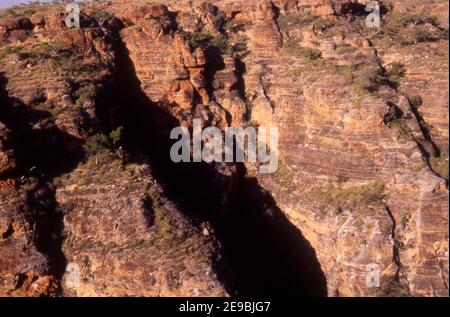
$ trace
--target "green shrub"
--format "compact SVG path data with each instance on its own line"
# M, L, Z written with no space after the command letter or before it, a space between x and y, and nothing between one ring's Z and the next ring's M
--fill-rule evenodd
M350 179L347 176L340 174L336 176L336 179L337 183L341 184L345 183Z
M410 141L414 140L414 136L411 131L403 120L399 119L395 119L397 120L394 120L388 124L389 128L393 129L395 132L397 139L403 141Z
M403 64L402 64L398 62L394 62L390 64L389 64L387 68L386 75L387 81L392 87L397 88L400 84L400 79L405 76L406 70Z
M112 131L111 131L110 135L109 135L112 140L113 144L116 144L122 141L123 137L123 130L124 130L123 126L121 126L116 129Z
M213 16L212 20L212 24L216 26L219 29L221 29L226 20L226 16L225 12L221 11L222 10L217 10L216 15Z
M52 43L42 43L38 45L33 47L30 53L36 57L44 57L46 58L51 57L54 52L57 51L57 47Z
M301 14L303 15L294 14L280 15L277 20L280 29L285 30L289 30L295 28L300 28L309 25L319 17L315 16L308 12L309 13Z
M447 151L442 152L439 156L430 157L429 161L431 166L433 170L448 181L449 179L449 156Z
M54 67L62 71L67 72L77 71L80 67L80 60L79 56L69 53L61 53L51 59L52 63Z
M233 29L234 24L233 21L229 20L231 21L227 21L225 25L224 30L228 32L228 31L232 31Z
M322 17L317 17L313 22L313 24L319 31L323 32L332 27L333 27L333 23L330 21Z
M198 31L194 32L183 32L183 36L186 41L188 44L191 50L195 50L195 49L203 46L208 43L208 42L212 37L210 34L203 31Z
M375 65L366 65L357 68L353 73L353 82L358 88L363 90L367 90L371 92L376 90L380 84L386 84L386 79L381 68Z
M7 56L13 54L18 54L20 55L22 51L22 47L18 46L7 46L0 50L0 60L1 60Z
M106 135L99 133L87 138L83 146L83 149L88 156L90 156L103 153L104 152L109 152L111 147L111 144L109 139Z
M406 70L403 64L399 62L394 62L390 64L389 64L387 68L387 75L389 78L391 77L395 79L398 79L405 76Z
M358 66L354 64L352 65L334 65L334 66L336 73L344 77L349 80L352 80L353 78L353 73L356 69L357 67Z
M285 49L291 54L297 57L304 58L311 60L321 59L321 53L319 50L308 48L304 48L299 45L295 40L289 39L285 45Z
M147 193L152 202L152 208L154 213L156 229L159 236L161 242L166 246L173 246L177 244L182 242L186 237L186 233L183 229L183 226L177 222L176 218L171 215L169 211L165 208L163 200L159 193L150 188Z
M101 20L105 21L109 21L113 16L108 12L104 10L96 10L90 14L90 17L95 19L95 20L99 22Z
M320 59L321 57L321 52L317 50L309 48L303 48L301 51L301 55L304 57L309 58L307 59L313 60Z
M430 31L425 28L416 28L413 32L413 39L414 43L421 43L426 42L433 41L436 39L434 35Z
M54 53L57 52L57 48L54 44L50 43L41 43L35 46L23 47L15 47L9 48L4 52L7 54L15 53L19 55L19 60L24 64L32 63L34 64L39 61L42 61L49 58L53 58Z
M356 50L355 48L349 45L341 45L336 48L336 53L340 55L342 55L355 52Z
M296 187L294 183L294 175L291 169L282 162L284 161L279 160L278 163L278 168L276 172L269 175L274 178L281 184L283 188L290 191L291 192L296 190Z
M50 101L47 101L43 102L39 102L34 104L33 107L35 109L45 111L50 113L53 118L56 118L63 110L54 103Z
M418 14L404 13L400 13L395 16L395 18L396 22L401 25L407 27L405 26L409 26L413 25L413 26L426 24L430 24L434 26L438 26L439 22L437 18L432 16L427 16L426 14L422 13Z
M409 99L410 105L415 109L417 109L422 105L423 101L421 96L419 95L414 95L407 98Z
M229 41L227 36L223 34L221 34L209 40L209 45L216 47L220 50L222 55L228 55L232 54L234 50L232 45L229 44Z
M95 98L96 94L96 87L94 83L90 82L86 83L82 85L75 91L74 96L82 102L91 101Z
M233 46L229 44L229 39L225 34L221 34L217 36L213 37L208 33L201 31L195 32L184 32L183 35L191 50L195 50L197 48L202 48L204 49L210 46L216 47L220 50L223 55L227 55L233 53Z

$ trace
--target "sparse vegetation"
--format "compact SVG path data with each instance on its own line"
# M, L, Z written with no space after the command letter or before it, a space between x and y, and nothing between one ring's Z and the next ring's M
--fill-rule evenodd
M331 208L338 210L346 210L365 214L376 208L383 206L383 201L386 197L384 190L384 182L378 179L366 185L347 187L340 187L330 184L323 187L314 188L307 193L305 195L306 200L320 204L319 207L322 211Z
M53 118L56 118L58 115L62 110L62 109L56 106L53 102L49 101L44 101L46 102L41 102L34 105L34 107L35 109L49 112Z
M102 20L104 22L105 22L110 20L113 16L108 12L104 10L96 10L90 13L90 17L95 19L100 25Z
M79 61L79 57L74 54L62 53L54 57L51 61L54 68L60 70L64 72L68 72L75 71L79 69L80 65L78 62Z
M319 50L308 48L301 47L297 42L297 41L291 39L289 40L288 40L284 47L287 51L288 52L293 55L300 58L305 58L309 60L316 60L321 58L321 53Z
M305 27L309 25L313 25L320 31L324 31L329 28L334 24L327 20L322 17L313 15L309 12L302 14L294 14L280 15L277 20L280 29L288 31Z
M0 50L0 60L1 60L9 55L14 54L20 54L22 49L22 47L20 46L7 46Z
M201 31L197 31L195 32L184 32L183 34L184 38L187 42L191 49L191 50L195 50L197 48L206 45L211 38L212 36L209 34L205 32Z
M119 143L122 141L123 137L123 133L124 129L123 126L121 126L111 132L109 136L110 136L114 145Z
M426 28L425 28L422 27L414 29L414 30L412 34L412 39L414 43L421 43L426 42L433 41L437 39L435 35L429 30Z
M412 95L414 96L409 96L408 99L409 101L411 106L416 110L422 105L423 101L421 96L419 95Z
M435 172L448 181L449 179L449 155L447 149L446 151L442 151L440 155L434 157L430 157L429 161L431 166Z
M448 29L442 28L437 17L431 16L427 13L396 12L392 12L386 15L383 28L373 33L368 35L373 43L378 46L387 47L394 45L399 45L408 46L424 42L443 40L448 40Z
M396 119L389 123L388 122L388 127L394 130L396 135L396 139L403 141L412 141L414 140L414 136L411 131L407 126L403 119Z
M276 172L272 174L269 174L274 178L275 178L282 187L282 188L287 190L291 192L296 190L296 187L294 181L294 175L293 171L280 160L278 162L278 168Z
M433 16L426 15L425 13L414 14L407 12L400 12L402 13L397 13L394 18L396 23L400 24L400 25L405 27L412 26L427 24L430 24L434 26L439 26L439 22L437 18Z
M88 83L83 83L75 92L74 94L77 99L81 102L91 101L95 98L96 94L96 86L95 84L91 82L86 82Z
M387 80L383 73L382 69L376 65L360 65L362 66L357 66L355 70L352 75L353 79L353 83L355 84L357 88L371 92L375 91L381 84L386 84Z
M340 55L342 55L352 53L356 51L356 48L353 47L349 45L341 45L336 47L336 53Z
M0 51L0 60L12 54L18 54L18 61L23 65L30 64L28 63L35 64L42 61L48 58L51 58L53 53L56 52L56 46L51 43L41 43L36 45L30 46L7 46Z
M228 36L224 34L220 34L214 37L208 33L201 31L197 31L195 32L184 32L183 35L189 46L191 50L195 50L197 48L202 48L204 49L211 46L218 48L223 55L227 55L231 54L234 50L233 46L229 44Z
M362 96L360 96L356 98L352 103L352 108L357 110L361 109L363 100L364 100L364 97Z
M347 176L340 174L336 176L336 181L338 184L342 184L347 182L350 179Z
M110 141L108 137L102 133L98 133L88 138L85 143L83 147L87 155L94 155L104 151L108 151L111 147Z
M409 223L409 221L410 217L408 213L404 212L403 211L400 218L400 222L402 230L405 230L407 226Z
M419 164L412 164L407 167L409 171L413 172L414 173L420 172L422 170L422 166Z
M400 63L391 63L386 71L376 64L354 64L347 66L336 66L336 72L351 81L358 92L363 94L366 92L372 93L378 90L381 86L386 85L394 88L398 88L400 78L404 76L405 72L404 66Z
M362 64L340 65L334 65L336 73L342 76L352 82L359 99L354 102L354 108L359 108L361 102L365 95L376 91L383 85L387 85L393 87L397 87L399 83L392 81L398 78L392 73L389 79L389 73L384 71L380 66L375 63L371 64Z
M401 78L405 76L406 70L403 64L399 62L393 62L387 66L386 76L390 83L395 83L398 87L398 83Z
M228 37L223 34L217 35L219 36L214 37L209 41L209 45L216 47L220 50L223 55L229 55L233 53L234 49L229 43Z
M183 242L186 237L186 233L183 229L182 224L178 223L175 217L171 216L169 210L164 206L164 202L162 198L159 193L152 189L149 189L147 193L152 202L151 207L154 213L155 222L155 227L162 245L172 247Z

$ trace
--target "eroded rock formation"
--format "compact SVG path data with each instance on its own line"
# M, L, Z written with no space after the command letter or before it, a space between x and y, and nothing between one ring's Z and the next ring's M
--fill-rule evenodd
M15 296L220 296L240 294L342 296L448 296L448 28L448 4L438 0L425 8L424 1L416 1L407 8L402 1L382 1L382 27L369 30L364 21L365 1L331 0L178 1L146 4L116 0L111 4L82 7L81 29L68 29L64 23L64 10L58 6L33 5L17 8L0 14L0 295ZM210 164L174 166L168 159L169 129L179 124L191 129L193 118L201 118L203 126L231 127L244 126L279 127L279 168L275 174L259 174L256 164ZM366 280L370 263L379 266L381 287L368 287Z

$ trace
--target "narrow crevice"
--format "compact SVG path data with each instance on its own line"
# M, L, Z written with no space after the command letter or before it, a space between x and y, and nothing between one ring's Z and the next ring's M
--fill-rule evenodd
M273 3L271 3L272 9L275 15L273 20L277 29L277 31L281 40L282 42L284 38L284 37L278 22L278 20L281 14L279 7L278 7Z
M268 86L266 82L265 76L268 71L265 64L262 65L263 69L261 73L258 77L259 82L262 92L263 95L269 103L273 113L275 110L275 106L268 94Z
M427 133L427 129L422 126L425 124L423 120L420 120L420 116L417 116L417 110L414 110L414 107L410 106L411 113L414 115L414 119L418 124L421 130L421 138L414 136L412 132L406 124L404 120L404 112L395 104L389 101L389 109L385 115L383 119L384 124L391 129L391 124L395 121L399 121L405 124L404 128L407 129L407 133L411 136L410 137L416 144L421 153L424 160L430 171L436 176L444 180L447 187L448 187L448 180L443 177L437 172L434 169L430 161L431 157L434 157L440 155L440 151L436 144L433 141L429 133Z
M446 271L445 268L441 262L438 258L435 258L436 262L437 262L439 267L440 273L441 278L444 285L447 290L449 289L448 280L445 276L444 272Z
M411 112L414 116L414 118L418 124L421 131L422 135L424 141L419 140L415 139L416 142L422 153L427 165L434 175L444 180L447 188L448 188L448 180L437 172L431 163L431 157L438 157L441 155L441 151L434 141L429 130L428 125L425 121L423 117L420 113L417 108L413 106L412 102L408 99L409 104Z
M423 137L431 146L431 150L427 151L428 157L431 156L435 156L440 154L439 148L436 145L432 139L431 134L428 128L427 124L424 119L416 108L412 105L410 100L408 99L409 106L412 114L413 114L415 119L419 126Z
M244 75L247 71L247 68L245 62L241 59L243 58L239 56L235 58L235 74L237 78L238 79L236 83L236 84L231 88L236 90L243 101L245 102L246 108L245 120L250 122L252 111L251 102L248 97L246 92L246 88L245 84Z
M206 89L210 98L214 100L214 92L215 88L213 82L214 84L215 76L216 72L225 68L224 60L219 49L215 47L211 46L204 50L206 62L203 75L205 76Z
M396 234L396 221L392 213L392 212L387 205L385 205L385 209L389 218L392 222L391 237L394 242L393 245L393 260L397 267L397 269L395 275L395 280L396 282L400 282L400 273L402 265L400 259L398 244Z

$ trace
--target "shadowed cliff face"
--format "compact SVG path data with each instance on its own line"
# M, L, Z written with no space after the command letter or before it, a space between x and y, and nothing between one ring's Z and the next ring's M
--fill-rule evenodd
M133 63L129 58L125 46L118 40L117 46L118 52L119 77L128 85L121 85L119 94L126 120L123 124L128 132L127 138L128 146L146 153L153 169L154 175L163 186L166 194L185 214L199 222L209 221L224 246L223 258L216 263L216 272L231 295L281 295L326 296L326 280L311 246L298 229L289 222L270 195L259 186L255 178L247 178L244 165L215 166L204 163L173 163L169 156L170 148L174 141L169 139L171 128L179 125L178 120L149 100L140 87L140 83L135 74Z
M63 216L55 197L55 188L52 183L54 177L67 173L74 168L80 158L81 147L81 141L52 126L40 129L32 128L33 124L51 117L48 112L29 109L20 99L9 97L5 89L8 80L0 73L0 120L11 132L9 139L16 161L15 168L8 173L2 173L2 179L17 179L10 186L2 187L2 211L8 213L2 214L2 224L9 223L9 229L3 237L15 241L9 245L4 244L3 253L2 273L5 278L14 276L16 284L11 294L22 296L26 294L24 290L33 282L35 295L54 295L61 294L60 281L65 270L66 261L61 249L63 238ZM30 269L23 271L22 267L10 262L6 257L14 258L21 255L24 262ZM71 145L72 152L68 152L64 145ZM26 248L31 248L33 252L27 253ZM21 245L23 250L18 249Z

